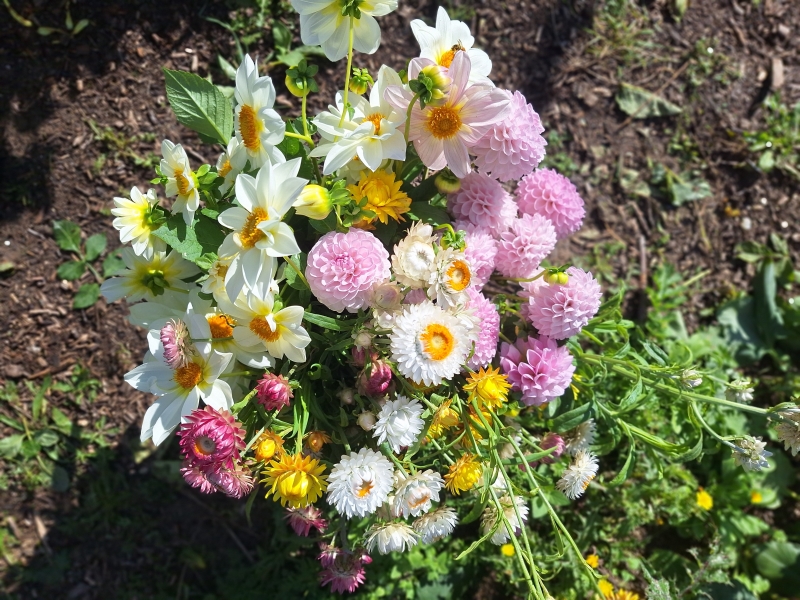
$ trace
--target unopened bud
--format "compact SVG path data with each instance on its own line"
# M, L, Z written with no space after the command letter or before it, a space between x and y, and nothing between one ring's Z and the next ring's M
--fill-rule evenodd
M370 431L374 428L376 423L376 419L375 415L371 412L363 412L358 416L357 421L358 425L365 431Z
M343 388L337 395L341 403L345 405L349 405L353 404L354 400L354 390L351 388Z
M368 86L373 84L374 80L366 68L364 69L354 68L352 74L349 85L349 90L355 94L362 95L366 93Z
M310 91L308 87L304 89L297 85L295 78L291 77L287 74L285 78L285 85L290 93L295 96L301 98L308 95L309 91Z
M461 188L461 182L449 169L445 169L438 174L434 179L434 183L439 193L444 194L442 195L457 193Z
M550 285L565 285L569 282L569 277L567 273L562 271L548 271L543 277L545 282Z
M302 215L315 220L323 220L329 215L333 207L329 191L324 187L314 184L310 184L305 186L293 204L293 206L298 214Z

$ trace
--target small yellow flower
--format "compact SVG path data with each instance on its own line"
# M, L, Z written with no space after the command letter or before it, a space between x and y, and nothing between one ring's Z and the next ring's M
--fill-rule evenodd
M639 600L638 594L628 591L629 590L618 589L610 596L610 600Z
M305 186L293 204L293 206L298 214L302 215L315 220L323 220L328 216L333 208L330 192L325 188L319 185L314 184L310 184Z
M267 477L263 482L272 487L267 490L266 497L273 495L276 501L280 500L282 506L290 505L295 508L301 508L316 502L327 488L328 484L325 476L321 475L325 469L325 465L320 465L319 461L309 456L298 455L283 455L279 461L272 461L264 472Z
M696 495L696 502L699 507L704 510L709 511L713 508L713 504L714 504L712 496L701 487L700 487Z
M757 490L752 490L750 496L750 500L752 504L760 504L763 500L763 495Z
M313 431L306 435L306 442L313 452L320 452L320 451L325 443L330 443L331 439L329 435L323 431Z
M495 369L491 367L487 371L482 367L478 373L471 373L468 379L468 383L464 385L463 390L470 393L470 401L474 398L478 399L478 404L481 408L486 407L490 409L495 409L500 407L507 401L508 393L511 387L506 376L501 374L499 368Z
M364 209L376 213L375 218L359 221L355 226L365 228L369 228L376 218L383 224L387 224L390 217L396 221L401 222L405 220L401 215L410 211L411 198L404 192L400 191L402 181L395 181L395 174L382 169L372 172L367 169L361 172L359 183L347 187L357 202L367 197L367 203Z
M459 415L451 408L452 400L447 399L441 404L434 415L426 437L430 439L435 439L441 436L445 430L455 426L459 423Z
M605 579L601 579L598 583L598 587L599 587L604 597L608 599L612 598L614 591L613 585L609 581Z
M599 556L595 554L591 554L585 558L586 562L591 568L596 569L599 565Z
M500 550L502 555L506 557L513 557L515 554L515 549L512 543L506 543L501 546Z
M284 453L283 448L284 440L280 436L273 432L268 430L263 433L256 442L254 446L254 451L256 460L266 463L276 455L280 457Z
M466 453L459 458L455 464L451 465L448 473L444 476L445 486L451 493L458 495L462 492L471 489L480 478L482 473L482 467L473 454Z

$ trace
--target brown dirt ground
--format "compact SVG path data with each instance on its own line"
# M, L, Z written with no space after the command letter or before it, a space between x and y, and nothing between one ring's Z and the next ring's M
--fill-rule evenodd
M698 308L714 306L734 287L746 286L750 276L744 264L734 259L734 245L748 238L763 242L771 231L783 233L796 256L800 247L800 194L797 183L778 174L762 175L749 166L741 131L757 129L764 120L760 101L776 82L787 105L800 101L800 18L794 0L696 0L679 24L672 20L666 0L634 4L642 15L639 27L653 29L634 52L600 16L604 2L556 0L452 1L494 63L493 78L500 86L525 92L550 131L565 140L561 149L578 167L572 175L590 209L585 227L560 251L564 257L586 253L606 242L620 242L625 250L609 258L617 276L636 274L640 263L639 238L643 236L648 248L645 262L650 268L668 259L686 273L709 269L701 294L693 300ZM11 20L0 6L0 260L13 262L17 268L0 283L0 381L67 377L73 365L83 363L103 385L96 402L78 407L55 394L50 400L76 419L93 422L105 415L111 426L134 430L151 399L126 387L121 376L138 361L145 347L143 334L126 324L124 306L99 303L87 311L69 308L75 286L58 281L55 268L66 259L52 239L52 220L65 218L79 223L87 235L104 231L115 247L117 238L108 213L114 196L127 194L134 184L145 190L153 173L95 140L88 121L132 139L126 149L142 157L158 152L161 138L183 142L195 162L216 160L216 152L176 123L167 104L160 67L190 70L228 84L216 66L216 56L234 57L231 35L204 17L227 18L229 7L222 3L77 0L71 3L73 16L90 19L91 25L73 40L45 38ZM676 209L654 199L625 196L614 175L619 167L645 171L648 159L678 169L680 159L667 152L668 141L679 130L695 143L714 196ZM39 537L74 500L68 493L3 491L0 512L13 518L22 543L13 550L23 562L43 552ZM382 62L402 69L404 56L416 48L407 23L414 18L435 16L437 2L412 0L381 20L385 40L375 56L357 56L356 65L376 70ZM658 92L685 108L684 117L627 122L612 97L622 80ZM700 40L721 60L691 88L692 64L684 66ZM54 25L63 13L63 1L48 11L43 0L13 0L18 12ZM323 63L316 106L326 103L345 67ZM282 90L283 71L274 71L281 108L298 110L297 103ZM90 578L95 591L108 586L114 570ZM780 58L785 73L782 84L770 77L771 63ZM270 41L268 34L250 52L266 56ZM753 220L751 230L741 228L742 217ZM103 152L110 156L99 169L96 161Z

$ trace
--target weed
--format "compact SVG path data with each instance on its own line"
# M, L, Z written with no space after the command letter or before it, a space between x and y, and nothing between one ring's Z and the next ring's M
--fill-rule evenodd
M564 176L568 177L578 170L578 166L572 159L565 149L565 143L571 141L572 137L568 134L562 134L554 130L549 130L547 134L548 145L546 148L547 151L544 159L541 164L541 168L553 168Z
M776 168L790 174L800 180L800 172L797 166L800 159L800 101L792 109L782 103L778 94L774 94L767 97L764 102L765 114L764 119L766 127L761 131L744 133L744 137L750 151L758 156L757 161L758 168L767 173Z
M653 59L646 51L654 47L650 39L655 31L650 26L650 17L632 0L608 0L598 10L590 33L594 36L587 46L587 50L590 54L599 58L603 58L611 56L617 58L623 65L631 65L644 63Z
M134 165L143 169L152 170L158 164L160 159L152 152L147 152L143 157L132 148L140 142L155 142L155 133L141 133L130 136L125 135L108 126L102 128L92 119L86 121L94 134L94 140L100 143L103 150L93 164L92 169L95 174L99 174L110 158L114 159L119 158L130 161Z

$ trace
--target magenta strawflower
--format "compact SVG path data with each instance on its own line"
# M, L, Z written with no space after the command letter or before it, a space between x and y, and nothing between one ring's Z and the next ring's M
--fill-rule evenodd
M254 483L251 473L246 467L237 464L233 470L224 469L207 474L208 480L229 497L239 499L247 495L252 491Z
M560 348L554 340L544 337L540 339L530 337L526 339L518 339L514 345L502 342L500 354L500 367L508 377L513 389L522 392L522 402L528 405L540 405L562 395L570 384L575 368L572 361L572 357L565 345Z
M529 299L527 317L540 334L557 340L566 339L578 333L598 311L601 300L602 292L599 284L592 275L577 267L571 267L565 272L570 276L566 285L546 284L538 286Z
M475 164L485 173L502 181L516 180L532 172L544 158L546 142L542 135L544 129L539 116L521 93L501 90L510 100L511 113L502 121L494 125L487 134L483 136L472 149L472 153L476 155Z
M471 311L480 325L474 352L467 364L470 368L475 369L489 365L496 353L499 339L500 317L496 306L480 292L471 287L466 290L469 297L466 308Z
M279 410L289 405L290 401L293 397L293 393L289 381L284 377L267 371L258 382L256 388L258 401L262 404L267 411Z
M513 199L497 180L493 179L482 173L473 172L461 180L461 187L459 191L448 196L448 209L456 221L465 221L486 229L496 238L508 229L517 214L517 206Z
M226 410L218 411L211 406L206 406L202 409L195 409L186 417L177 433L180 438L181 452L189 463L204 468L212 466L232 469L235 461L239 459L245 445L244 439L245 431L235 419L233 415Z
M379 397L387 393L392 383L392 369L387 363L381 360L373 358L360 375L357 381L357 390L359 394L368 396Z
M497 244L498 249L495 261L497 270L506 277L513 278L529 278L537 274L541 262L554 248L557 240L554 228L550 221L540 215L533 215L525 214L511 222L509 230L501 234Z
M370 232L352 228L347 233L329 232L320 238L308 255L307 268L305 274L312 292L322 304L337 312L347 311L352 313L368 305L372 287L390 278L390 269L389 254L380 241Z
M564 439L556 433L548 432L542 439L539 445L542 450L547 450L551 448L555 448L554 452L548 456L542 459L542 463L547 464L551 464L564 453L566 446Z
M479 290L488 282L495 268L495 260L497 252L497 244L490 230L484 227L477 226L468 221L458 221L452 225L455 230L462 230L466 232L465 240L466 242L465 255L472 270L472 279L469 287Z
M334 547L324 544L319 559L324 568L319 574L322 587L330 583L332 593L353 593L365 580L365 570L363 565L371 563L372 559L367 554L360 550L354 551Z
M180 471L186 482L193 488L199 488L202 493L210 494L216 492L217 490L214 484L209 480L206 472L200 466L194 465L190 462L185 460Z
M318 532L323 533L327 527L328 523L322 516L322 512L317 508L311 505L301 508L286 507L287 512L284 517L298 536L308 537L312 527L318 530Z
M566 237L580 228L585 216L584 202L573 183L566 177L551 169L539 169L521 180L518 185L516 194L520 212L527 214L539 214L547 218L553 223L557 235L559 239Z
M188 328L184 322L180 320L170 320L160 329L160 337L164 350L164 358L170 368L175 369L186 366L189 361L191 352L191 345Z

